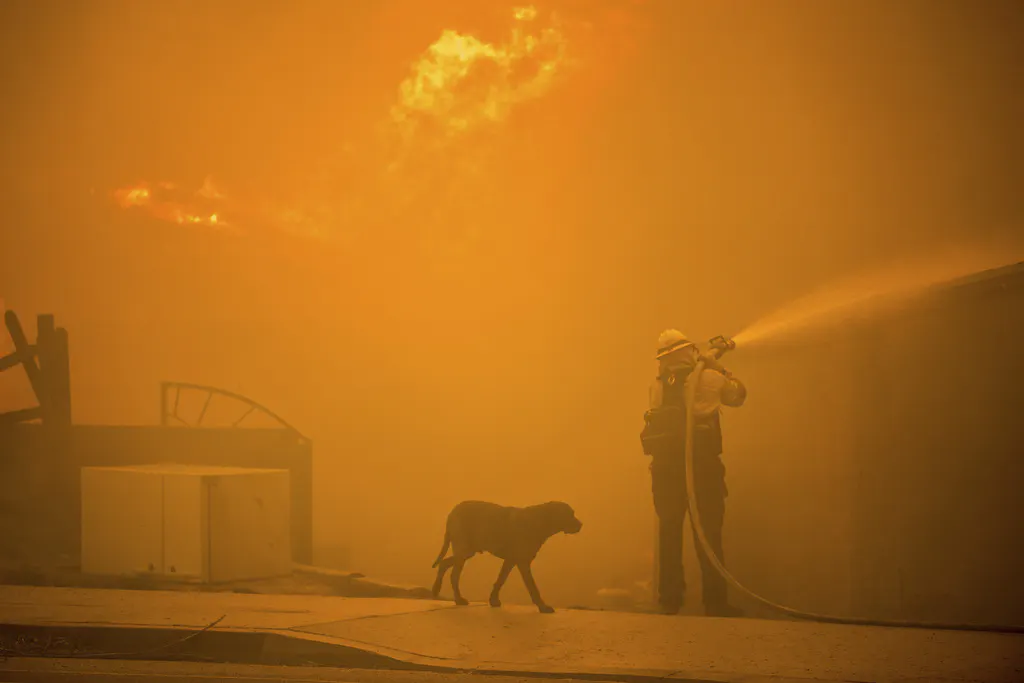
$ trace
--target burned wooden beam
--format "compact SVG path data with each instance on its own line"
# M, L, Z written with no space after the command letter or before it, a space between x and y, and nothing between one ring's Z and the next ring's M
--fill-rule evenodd
M44 405L48 423L59 425L69 425L71 421L69 365L67 331L63 328L56 328L53 314L42 314L37 317L37 343L40 375L45 387L44 391L47 401Z
M19 423L43 418L43 411L41 407L34 407L32 408L22 409L0 414L0 426Z
M42 393L36 392L40 404L44 412L43 422L48 424L53 412L52 407L53 388L52 384L53 346L53 339L55 332L55 322L53 314L39 314L37 318L36 347L37 347L36 361L38 365L38 375L41 383Z
M0 359L0 372L20 364L24 369L38 402L39 407L6 414L2 419L15 422L42 417L44 423L52 425L71 425L71 408L68 337L66 329L56 327L53 314L45 314L37 316L37 337L35 345L29 344L19 319L14 311L5 311L5 323L15 347L15 352Z
M52 418L56 424L70 426L72 422L72 407L70 373L70 363L68 333L65 328L59 327L54 331L51 364L48 370L50 374L49 384L50 390Z
M22 361L20 354L16 351L1 358L0 359L0 372L7 370L20 364ZM36 352L36 346L32 345L29 345L29 348L33 356Z
M8 309L5 313L5 323L15 347L17 353L41 408L45 411L47 404L47 397L45 384L35 360L35 356L31 346L28 342L19 319L14 311Z

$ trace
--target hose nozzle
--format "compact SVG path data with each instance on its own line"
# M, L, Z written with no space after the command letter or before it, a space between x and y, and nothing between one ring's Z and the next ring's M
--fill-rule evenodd
M711 348L719 351L719 355L724 352L734 350L736 346L735 342L730 338L723 335L719 335L711 339L709 342Z

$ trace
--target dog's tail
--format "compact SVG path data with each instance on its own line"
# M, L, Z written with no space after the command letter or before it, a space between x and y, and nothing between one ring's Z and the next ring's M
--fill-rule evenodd
M447 553L449 549L450 545L450 533L446 525L446 528L442 548L431 568L436 568L441 561Z

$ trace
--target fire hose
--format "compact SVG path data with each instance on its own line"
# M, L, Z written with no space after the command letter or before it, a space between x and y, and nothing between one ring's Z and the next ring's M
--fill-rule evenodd
M942 630L980 631L1024 634L1024 626L1012 626L973 624L956 624L843 617L799 610L776 603L761 596L741 584L726 568L709 543L702 527L697 503L694 476L694 459L693 436L695 422L692 408L701 373L704 369L706 361L702 357L691 374L692 381L687 381L686 394L685 480L688 499L688 508L695 537L715 570L735 589L754 601L772 610L797 619L835 624ZM735 348L735 342L725 337L716 337L710 341L712 349L708 354L716 359L726 352Z

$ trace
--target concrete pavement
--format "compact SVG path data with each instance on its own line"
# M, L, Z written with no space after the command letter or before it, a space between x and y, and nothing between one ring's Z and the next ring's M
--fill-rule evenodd
M843 626L798 622L748 619L724 619L570 610L544 616L531 607L514 606L495 609L479 604L459 609L450 603L425 600L374 599L0 586L0 623L28 628L117 628L122 635L161 628L184 632L199 630L224 617L207 635L245 634L270 635L300 648L329 648L375 656L369 666L413 665L489 673L581 675L621 678L649 677L717 681L792 680L815 681L977 681L1004 683L1024 681L1024 635Z
M290 666L286 667L187 662L84 660L69 659L12 658L0 661L0 683L179 683L361 683L480 683L479 675L472 673L337 669L318 667ZM500 677L492 683L536 683L536 678L516 677Z

